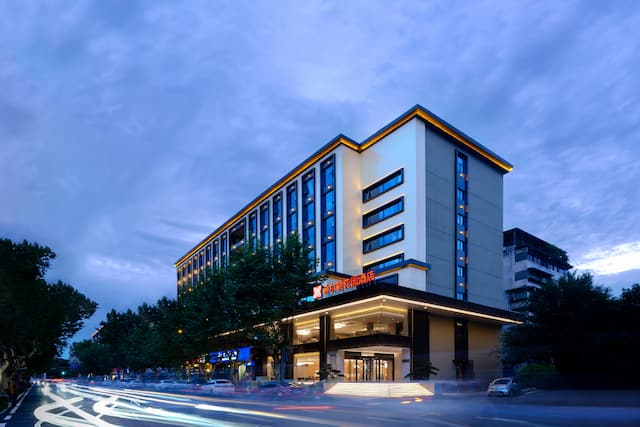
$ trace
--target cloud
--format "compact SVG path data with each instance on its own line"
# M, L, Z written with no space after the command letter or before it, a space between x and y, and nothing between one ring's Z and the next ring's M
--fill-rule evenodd
M640 269L640 241L635 242L626 243L610 248L593 248L582 257L579 264L575 266L576 269L593 271L597 275L611 275L623 272L629 270L635 270Z

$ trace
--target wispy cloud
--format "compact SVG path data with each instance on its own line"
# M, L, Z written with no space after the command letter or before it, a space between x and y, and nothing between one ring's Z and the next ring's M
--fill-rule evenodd
M583 270L588 270L600 275L611 275L630 270L640 269L640 241L617 245L611 248L594 248L590 250L579 260L579 264L575 266L576 269Z

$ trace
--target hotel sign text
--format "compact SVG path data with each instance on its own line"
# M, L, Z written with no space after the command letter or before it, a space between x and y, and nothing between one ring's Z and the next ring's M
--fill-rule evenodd
M317 300L352 290L360 286L371 283L375 280L375 275L373 271L369 271L369 272L344 279L334 283L323 285L318 285L313 288L313 298Z

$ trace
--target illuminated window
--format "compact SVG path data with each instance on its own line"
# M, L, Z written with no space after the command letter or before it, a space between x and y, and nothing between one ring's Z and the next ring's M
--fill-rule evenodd
M245 220L241 220L241 221L235 224L231 229L229 233L229 237L230 251L232 253L238 249L244 244L246 231Z
M315 171L313 169L303 175L302 182L302 196L303 208L302 212L303 242L310 250L309 258L315 263L316 254L315 251Z
M287 233L290 234L298 230L298 210L297 183L294 183L287 188L287 204L286 208L287 216Z
M404 254L399 254L388 258L372 263L363 266L363 273L371 270L377 273L399 264L404 261Z
M456 209L456 278L454 287L454 291L457 299L462 300L467 300L467 270L466 265L468 256L466 239L467 235L466 229L468 225L467 198L467 184L468 164L467 157L463 154L457 151L456 156L456 165L455 169L456 177L456 205L465 209Z
M321 186L322 190L321 197L321 208L322 212L321 227L321 234L322 238L321 245L321 263L323 270L336 271L336 245L335 241L336 237L335 192L335 174L334 157L332 156L321 163Z
M366 202L402 184L403 182L403 168L374 183L363 190L363 202Z
M266 247L270 245L269 224L269 205L270 204L266 203L261 206L260 211L260 244Z
M257 239L257 215L255 211L249 215L249 220L248 225L249 229L248 232L248 236L249 240L254 248L255 248L256 243Z
M282 241L282 207L283 203L281 193L275 196L272 203L273 209L273 216L272 220L273 228L273 235L274 245Z
M389 245L404 239L404 226L400 225L391 229L368 238L363 241L363 253L368 253L378 249Z
M221 247L220 249L221 253L221 266L226 268L227 264L227 257L228 253L227 238L226 233L223 233L223 234L220 239L220 243Z
M404 197L399 197L401 198L395 200L372 211L368 213L363 216L363 228L369 227L386 219L396 215L404 211Z
M220 266L219 265L219 244L217 240L213 242L212 249L212 265L216 267Z

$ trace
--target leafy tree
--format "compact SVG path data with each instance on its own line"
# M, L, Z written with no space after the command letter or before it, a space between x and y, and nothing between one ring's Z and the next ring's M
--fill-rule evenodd
M92 341L93 340L85 340L83 341L72 343L70 354L79 359L80 363L79 372L83 375L105 375L110 373L113 366L110 356L110 351L107 345Z
M44 278L46 272L56 255L50 248L27 242L15 243L8 239L0 239L0 381L5 371L12 371L19 367L23 367L32 372L45 370L62 351L71 337L82 328L84 320L90 317L95 311L97 304L64 282L48 283Z
M639 356L637 346L633 350L633 343L640 342L640 325L631 326L640 316L636 299L639 291L636 285L630 290L624 292L620 299L613 298L608 289L594 285L592 275L571 273L560 279L545 284L533 294L528 308L531 314L523 325L510 327L503 336L507 358L516 361L537 362L554 366L564 381L576 385L598 384L609 385L626 381L637 372L629 369L612 373L609 369L632 367ZM597 366L609 366L606 370Z

